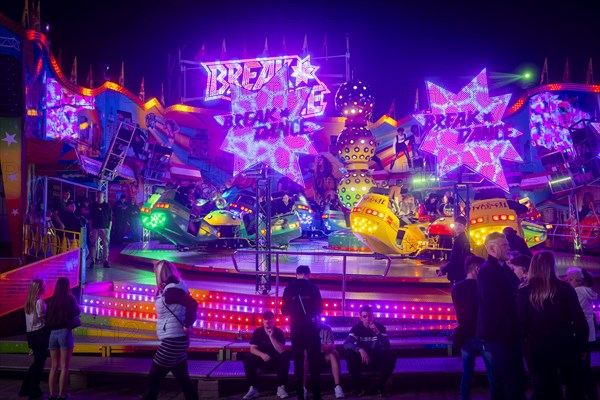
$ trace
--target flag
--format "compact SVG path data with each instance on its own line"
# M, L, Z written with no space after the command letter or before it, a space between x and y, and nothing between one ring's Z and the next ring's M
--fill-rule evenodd
M589 61L586 76L586 84L594 84L594 80L592 62L592 58L589 59Z
M142 77L141 82L140 91L138 96L142 102L145 102L145 90L144 81L144 77Z
M227 50L226 45L226 41L224 37L222 41L221 56L221 60L224 60L226 57Z
M70 77L70 81L75 84L77 84L77 56L75 56L73 63Z
M266 37L265 39L263 52L263 56L267 56L268 54L268 38Z
M125 82L124 81L124 62L122 62L121 70L119 78L119 85L122 87L124 87Z
M308 53L308 47L307 34L305 34L302 50L303 55L304 54Z
M248 57L248 53L246 44L246 40L244 38L243 40L242 55L242 59L247 59Z
M323 48L325 56L326 60L327 59L328 53L328 46L327 37L327 33L324 34L323 43Z
M90 63L89 70L87 80L87 81L89 88L93 88L93 79L92 70L92 66Z
M548 83L548 67L547 58L545 58L542 70L540 77L540 85L544 84L544 82Z
M419 110L419 90L417 86L416 91L414 106L414 112L418 112Z
M35 15L34 28L34 30L39 31L37 32L41 31L41 19L40 6L41 0L38 0L37 11Z
M201 61L204 61L206 58L206 43L203 43L201 47L199 56Z
M165 103L165 98L164 89L164 85L165 84L161 83L161 102L163 105L164 107Z
M395 113L396 115L395 106L395 98L393 99L388 112L387 115L395 119Z
M29 29L29 0L24 0L24 7L22 15L22 25L24 29Z
M570 75L569 62L568 57L566 60L565 67L563 75L563 82L570 82Z

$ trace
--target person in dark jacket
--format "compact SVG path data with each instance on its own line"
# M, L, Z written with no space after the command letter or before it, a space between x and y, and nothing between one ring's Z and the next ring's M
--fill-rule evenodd
M453 333L453 343L456 347L461 349L463 364L463 372L460 387L460 396L461 400L466 400L470 399L470 393L475 367L476 356L481 353L486 369L491 390L493 383L493 373L490 354L483 351L483 347L482 342L476 339L477 317L478 309L478 295L477 278L478 270L485 261L484 259L475 255L471 255L466 258L464 265L466 273L466 278L462 281L453 286L451 294L458 324Z
M492 231L483 241L489 257L479 270L478 277L478 296L479 304L478 309L477 338L483 341L484 349L492 359L492 366L494 373L493 398L503 398L513 400L525 400L526 379L519 334L516 304L516 292L519 282L516 276L505 263L510 258L508 242L502 233Z
M80 310L77 301L71 292L69 279L65 277L59 277L56 283L54 293L49 302L46 315L46 324L50 332L49 347L51 359L51 366L49 374L49 400L67 400L72 398L66 392L68 382L69 366L73 351L74 345L74 340L72 329L80 324L79 320ZM60 363L60 374L57 394L56 385L59 366Z
M386 328L382 325L374 320L373 310L371 306L365 305L360 308L360 317L361 321L352 327L344 346L347 361L348 369L357 387L355 394L358 398L368 393L365 381L363 380L362 373L363 369L379 370L380 376L377 392L382 397L390 397L385 387L387 381L393 372L396 364L397 355L391 350L389 338L386 333Z
M156 324L157 334L160 344L155 354L149 374L147 389L143 400L157 400L161 381L170 371L182 388L186 400L199 400L198 391L190 379L187 360L187 353L190 343L189 335L192 331L193 325L197 318L198 303L191 297L174 264L162 259L155 264L154 269L157 286L157 291L155 305L157 320Z
M530 366L533 382L535 398L547 400L563 399L560 376L567 387L567 399L585 399L583 374L581 360L586 354L588 343L588 325L574 289L566 282L560 281L556 275L555 259L553 253L544 251L533 256L526 284L517 292L517 306L520 330L525 340L531 362Z
M525 256L532 257L533 255L526 242L522 237L518 236L517 232L511 227L505 227L503 232L509 244L511 255L515 256L520 254Z
M282 399L287 398L288 394L285 388L287 382L290 365L289 358L285 351L285 339L284 332L279 328L275 326L275 314L271 311L265 311L262 316L263 320L263 326L257 328L253 333L250 342L250 351L243 360L246 379L249 386L249 390L242 400L250 400L259 397L260 393L258 389L258 369L276 372L277 377L277 396Z
M306 350L309 364L311 386L314 400L320 400L320 373L321 361L319 327L318 319L323 309L322 299L319 289L308 281L310 276L310 268L305 265L299 265L296 270L296 279L285 288L283 295L282 314L290 316L291 340L298 399L304 400L303 377L304 351Z
M463 216L459 216L454 219L454 240L450 256L448 262L442 266L438 272L438 276L446 275L451 284L451 288L457 283L465 279L466 275L464 263L466 258L471 254L470 242L466 232L467 219Z

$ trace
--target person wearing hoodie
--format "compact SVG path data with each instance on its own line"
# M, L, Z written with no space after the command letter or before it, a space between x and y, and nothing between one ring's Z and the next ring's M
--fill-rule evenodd
M147 389L143 400L157 400L160 384L166 375L171 371L177 382L182 386L186 400L199 400L198 391L190 379L187 360L187 353L190 343L189 335L192 330L193 324L197 318L198 303L193 299L173 263L162 259L155 264L154 269L157 286L155 306L157 318L156 326L157 334L160 344L153 359L152 365L149 373Z
M588 324L589 330L588 342L595 342L596 335L593 306L593 302L596 300L598 295L592 289L586 285L586 276L582 269L576 267L572 267L567 269L566 273L567 281L574 288ZM590 349L588 348L583 365L584 371L586 398L589 400L598 400L598 395L593 373L591 368Z
M319 332L319 316L323 310L322 298L319 289L309 281L310 269L307 265L299 265L296 270L296 278L285 289L283 295L282 314L290 316L290 324L292 351L297 388L297 396L299 400L304 400L303 374L304 360L304 351L306 350L308 361L313 396L314 400L321 400L320 388L321 346Z

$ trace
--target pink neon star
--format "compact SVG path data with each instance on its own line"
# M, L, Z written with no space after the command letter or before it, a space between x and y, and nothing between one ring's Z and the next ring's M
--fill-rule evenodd
M428 81L427 84L431 106L431 114L436 117L436 122L439 115L445 115L462 113L473 115L470 125L461 127L466 128L477 126L490 126L497 127L505 132L502 138L497 139L469 140L461 140L460 124L448 126L443 123L435 123L427 133L419 149L437 156L438 176L441 177L463 165L474 172L478 173L485 179L499 186L506 191L510 190L499 159L519 162L523 161L510 141L506 137L514 138L523 134L519 131L506 125L501 121L511 96L510 94L489 98L486 69L479 74L457 94L453 93ZM428 118L431 122L431 116L426 114L417 114L412 116L424 127Z
M308 84L309 79L316 79L315 73L319 68L319 66L314 66L310 64L310 56L308 56L303 59L297 61L297 65L292 66L293 72L290 76L296 78L296 82L295 85L298 86L302 82Z
M318 154L307 134L298 134L294 135L280 134L256 137L256 126L266 125L257 121L254 126L239 126L234 124L229 130L220 149L235 154L234 171L235 175L257 163L261 162L302 185L304 184L296 153ZM270 125L284 122L300 122L301 114L311 90L309 87L300 88L289 92L287 73L287 69L283 68L273 76L273 78L258 91L254 92L237 86L231 86L232 115L244 115L249 112L256 113L260 110L278 110L271 115ZM322 127L312 123L304 123L304 132L316 131ZM216 120L224 126L225 116L217 116ZM289 110L288 116L282 114L281 110Z

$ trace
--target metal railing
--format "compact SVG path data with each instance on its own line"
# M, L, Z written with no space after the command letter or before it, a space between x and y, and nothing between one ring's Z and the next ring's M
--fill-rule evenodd
M342 279L342 288L341 292L342 296L341 303L341 307L342 315L344 315L346 310L346 294L347 262L347 257L368 258L372 258L376 260L386 259L386 265L382 274L375 275L373 274L360 274L361 278L383 278L388 275L391 265L392 259L387 255L375 253L354 253L342 252L320 253L297 252L281 250L267 250L263 251L257 250L244 250L243 255L263 255L275 257L275 271L245 271L240 269L236 257L237 252L231 254L232 261L235 269L239 274L256 275L262 275L275 274L275 314L279 311L280 260L279 259L281 255L290 256L306 256L329 257L342 257L342 269L341 273L322 273L311 271L311 275L341 275Z
M24 224L23 229L23 255L41 259L64 253L70 250L81 247L81 231L72 231L56 228L51 225L31 224Z

